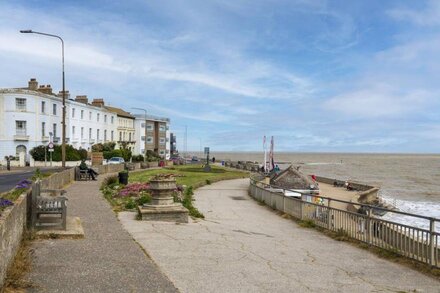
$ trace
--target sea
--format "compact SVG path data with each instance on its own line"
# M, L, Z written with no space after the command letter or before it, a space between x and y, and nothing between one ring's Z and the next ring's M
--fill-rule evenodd
M299 153L282 152L274 154L274 160L282 166L289 164L300 165L300 170L306 174L311 174L343 180L353 180L380 187L379 196L385 201L401 211L435 218L439 219L436 223L436 230L440 232L440 159L440 154L380 154L358 153ZM215 157L217 161L222 160L263 162L263 152L211 152L210 157ZM383 218L402 223L414 225L429 230L429 221L422 219L400 215L393 213L387 213Z

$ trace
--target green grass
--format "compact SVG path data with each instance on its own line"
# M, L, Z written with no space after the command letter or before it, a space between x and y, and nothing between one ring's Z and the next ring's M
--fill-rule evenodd
M181 166L176 166L169 168L150 170L148 170L141 172L130 173L129 178L129 182L147 182L154 176L158 174L173 174L177 175L176 180L177 184L191 186L195 189L204 185L223 180L242 178L250 177L248 173L242 171L228 170L224 168L216 166L211 166L211 172L204 172L201 165L183 165Z

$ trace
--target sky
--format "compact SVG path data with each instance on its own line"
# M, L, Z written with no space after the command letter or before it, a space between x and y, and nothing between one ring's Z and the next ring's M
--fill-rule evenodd
M276 151L322 152L362 152L439 153L440 138L440 1L286 0L161 0L89 1L1 0L0 8L0 88L25 87L29 78L34 77L42 84L50 84L57 90L61 89L60 45L59 40L32 34L20 34L18 30L27 29L61 35L65 41L66 85L72 96L85 94L90 98L104 98L107 104L128 110L132 107L143 107L151 114L171 118L171 131L177 134L178 148L183 151L184 132L187 127L188 150L199 150L201 146L210 146L213 151L261 151L263 135L274 136Z

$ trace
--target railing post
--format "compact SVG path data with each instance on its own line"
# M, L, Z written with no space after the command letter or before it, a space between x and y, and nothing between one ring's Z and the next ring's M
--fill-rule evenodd
M437 249L435 245L435 219L430 219L430 225L429 244L429 264L432 266L436 265L435 264L435 250Z
M328 220L327 226L328 230L332 230L331 223L332 222L331 215L332 217L331 212L331 200L332 199L328 198L327 211L327 222Z
M367 212L366 229L366 240L369 246L370 245L372 244L372 240L371 236L373 231L372 232L371 225L371 207L368 207Z

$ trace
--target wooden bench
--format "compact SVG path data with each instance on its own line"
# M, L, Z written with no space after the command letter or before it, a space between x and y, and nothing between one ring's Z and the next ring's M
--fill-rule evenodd
M82 170L78 167L75 167L75 180L78 181L87 181L92 179L91 175L89 174L88 170Z
M67 192L65 190L51 189L41 189L41 181L39 180L32 184L32 207L31 214L32 218L31 223L33 228L40 228L58 226L65 230L66 230L67 207L66 204L67 198L63 195Z

